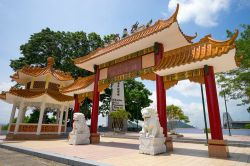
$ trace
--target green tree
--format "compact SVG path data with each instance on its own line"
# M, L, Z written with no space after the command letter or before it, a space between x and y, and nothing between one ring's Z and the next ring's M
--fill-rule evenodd
M126 80L124 83L125 104L125 107L126 111L130 112L131 116L129 119L133 121L134 120L143 120L141 113L141 110L146 107L150 106L150 103L152 103L152 100L148 97L153 94L148 90L142 82L137 81L133 79L129 80Z
M111 94L111 90L112 92L111 88L106 88L108 89L105 89L103 94L100 95L100 100L102 103L99 108L99 112L103 115L101 116L105 116L108 115L110 108Z
M109 35L105 35L103 39L105 44L109 44L110 42L116 38L116 34L111 34Z
M240 36L238 40L236 40L236 57L241 60L239 68L223 73L217 75L217 80L220 85L222 89L219 94L221 95L219 96L223 96L230 97L228 98L235 100L241 100L241 103L238 105L249 105L250 103L250 25L242 25L243 30L240 34ZM228 31L227 32L229 37L233 36L232 35L232 32ZM250 114L250 107L248 107L248 111Z
M188 116L186 116L181 108L182 107L177 106L172 104L173 105L168 105L166 109L168 118L170 120L177 120L184 121L186 123L190 122Z
M72 32L56 31L58 32L53 31L48 28L40 30L42 32L35 33L29 38L28 42L20 46L21 53L23 56L17 59L11 61L10 67L15 71L21 68L26 65L33 65L46 66L47 58L50 56L54 57L55 61L54 68L61 70L65 72L70 72L75 78L79 76L86 76L91 73L87 71L77 67L73 64L72 59L83 56L96 49L103 46L103 42L101 38L98 34L94 33L89 33L91 34L86 35L86 33L81 31L79 32Z
M103 46L104 42L99 35L93 32L87 35L86 33L81 31L77 32L69 32L59 31L55 32L48 28L40 30L42 31L31 35L27 43L20 46L20 51L23 56L17 59L11 60L10 67L15 71L27 65L31 65L46 66L47 58L50 56L54 57L55 63L54 68L66 72L70 72L75 79L79 76L86 76L90 74L90 72L79 68L74 65L72 59L77 58L83 56L96 49ZM30 116L29 123L37 123L39 118L39 110L33 110L33 112ZM87 118L90 118L90 110L86 110L82 105L81 112L87 113ZM51 123L55 121L54 119L49 119L46 115L46 122ZM89 101L87 106L91 106L90 101Z

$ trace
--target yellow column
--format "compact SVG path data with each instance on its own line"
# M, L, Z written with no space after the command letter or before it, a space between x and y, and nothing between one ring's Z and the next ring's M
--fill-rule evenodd
M46 79L45 89L48 89L49 84L51 77L52 76L48 75L47 74Z
M32 77L30 88L31 89L33 89L35 78L36 77Z

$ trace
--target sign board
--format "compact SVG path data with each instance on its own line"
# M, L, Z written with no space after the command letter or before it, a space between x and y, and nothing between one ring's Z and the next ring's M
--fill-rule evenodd
M112 84L112 92L111 101L110 112L114 111L118 109L125 109L125 105L124 88L124 82L122 81L120 82L116 82Z

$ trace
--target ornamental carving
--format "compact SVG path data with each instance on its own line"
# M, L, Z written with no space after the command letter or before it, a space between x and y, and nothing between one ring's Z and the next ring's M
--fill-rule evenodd
M19 127L18 132L36 132L37 130L37 125L22 124L20 124Z
M58 132L58 125L44 125L43 123L41 130L41 132Z

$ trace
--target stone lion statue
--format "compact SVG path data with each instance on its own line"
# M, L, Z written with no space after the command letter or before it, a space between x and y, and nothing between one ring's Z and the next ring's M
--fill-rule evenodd
M84 114L80 113L74 113L73 118L74 122L73 125L73 129L71 133L69 134L80 134L84 133L89 132L89 127L87 126Z
M143 137L150 137L154 138L159 137L164 137L163 133L163 129L160 125L158 115L156 111L152 108L146 108L141 111L143 119L144 119L144 123L142 127L142 131L140 131L140 135Z
M69 137L69 144L89 144L90 140L89 141L90 134L89 127L87 126L84 114L80 113L74 113L73 118L74 121L73 126L72 132L70 132Z

